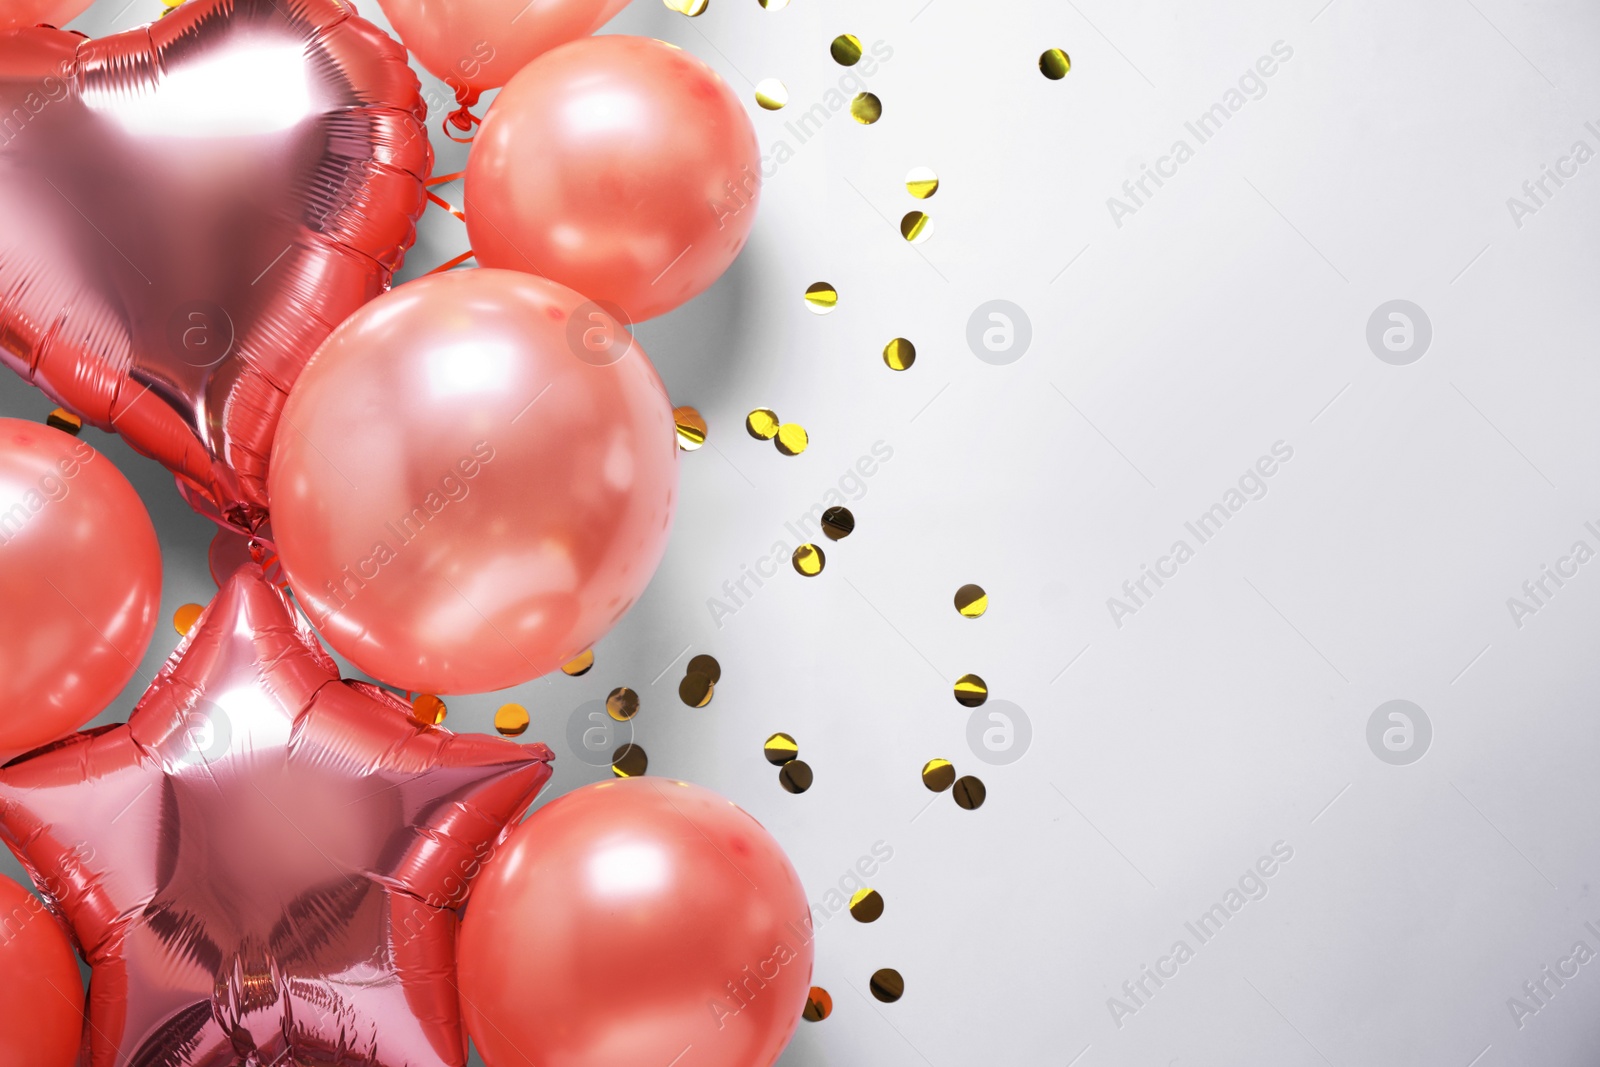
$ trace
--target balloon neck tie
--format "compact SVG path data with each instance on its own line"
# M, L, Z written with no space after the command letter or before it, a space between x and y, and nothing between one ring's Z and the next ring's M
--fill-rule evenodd
M469 110L479 102L479 91L463 85L456 88L457 109L448 114L441 128L447 137L458 143L470 143L475 135L475 129L483 120ZM452 128L468 135L463 137L452 132Z

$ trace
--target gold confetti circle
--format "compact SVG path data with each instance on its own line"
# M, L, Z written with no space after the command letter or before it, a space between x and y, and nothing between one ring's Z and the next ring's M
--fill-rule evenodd
M858 922L870 923L882 916L884 909L883 897L875 889L864 888L857 891L852 895L849 906L850 913Z
M904 981L899 972L891 968L883 968L873 973L869 981L869 988L875 998L884 1003L892 1003L900 999L904 992Z
M507 737L516 737L522 735L528 728L530 721L529 713L522 705L515 703L502 704L496 712L494 718L494 726L498 733Z
M58 407L51 411L45 420L47 425L63 432L76 436L81 432L83 424L81 418L63 408Z
M974 674L965 674L955 682L953 689L957 702L966 707L979 707L987 700L988 692L986 684L982 678Z
M608 715L614 720L619 722L631 720L637 713L639 709L639 698L637 693L626 687L618 687L609 693L606 702Z
M788 102L788 90L782 81L776 78L765 78L755 86L755 97L759 106L766 110L773 111L782 109Z
M561 667L562 671L569 676L576 677L586 674L594 665L594 651L590 649L581 653L576 657Z
M790 793L797 794L807 791L813 783L813 773L811 767L802 760L794 759L783 765L779 773L779 781L783 788Z
M787 733L779 732L771 735L764 744L763 754L769 763L780 766L798 757L798 745L794 738Z
M667 8L690 17L696 17L703 13L708 7L708 0L662 0Z
M759 0L760 6L767 10L776 11L785 8L788 4L790 0Z
M927 199L931 197L939 190L939 180L936 173L929 167L916 167L907 173L905 183L908 193L918 199Z
M178 634L186 636L198 620L204 609L202 605L194 603L187 603L180 606L174 613L172 621L174 629Z
M874 94L867 92L863 92L856 95L852 100L850 107L852 117L859 123L869 125L878 121L882 114L882 107L880 99Z
M441 725L446 719L448 711L446 704L438 696L430 694L418 694L412 701L412 715L417 721L427 725Z
M954 783L952 794L958 806L966 810L974 810L982 806L986 797L986 789L982 781L977 777L968 775L960 778Z
M797 423L785 423L780 426L775 437L775 445L780 452L787 456L796 456L804 452L808 446L809 441L807 431Z
M951 762L944 759L936 758L928 761L923 767L921 773L922 781L926 788L934 792L943 792L952 786L956 778L955 768Z
M686 669L688 673L700 673L706 675L713 685L721 681L721 669L720 664L716 658L708 654L701 654L691 658Z
M1059 80L1065 77L1072 67L1069 55L1060 48L1051 48L1042 53L1039 59L1039 69L1046 78L1053 80Z
M690 452L697 450L704 444L707 436L707 425L704 418L697 409L691 406L682 406L674 409L673 413L676 426L678 447L683 451Z
M883 360L890 369L897 371L904 371L912 366L916 358L916 352L914 344L905 338L898 337L891 340L885 347L883 351Z
M834 286L826 282L817 282L809 286L805 293L806 304L812 312L819 315L830 313L838 304L838 294Z
M807 1001L802 1013L805 1020L812 1022L819 1022L825 1019L831 1014L833 1007L831 995L822 987L812 986L808 992Z
M861 42L854 34L842 34L834 39L830 46L830 54L837 63L844 66L852 66L859 62L863 53Z
M963 617L975 619L984 615L987 609L987 595L984 589L977 584L967 583L958 589L954 598L954 606Z
M620 778L635 777L643 775L646 771L648 764L647 754L638 744L629 743L618 748L614 753L612 766L613 774Z
M687 705L694 708L703 708L710 703L714 694L714 683L706 674L696 671L690 671L680 683L678 692L681 700Z
M837 541L849 536L855 528L855 520L853 514L848 508L841 506L835 506L827 509L821 517L821 527L824 533L830 540Z
M825 556L821 548L812 543L806 543L795 549L792 558L793 567L802 576L813 577L821 573L825 565Z
M769 408L758 408L753 410L747 415L746 424L747 432L753 437L759 440L771 440L778 432L780 424L777 414Z
M903 238L908 242L914 244L920 244L927 240L931 233L931 219L926 213L915 210L904 214L900 224L900 231Z

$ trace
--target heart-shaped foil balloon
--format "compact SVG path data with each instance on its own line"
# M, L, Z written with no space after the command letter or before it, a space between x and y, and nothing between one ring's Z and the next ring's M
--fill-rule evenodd
M99 40L43 26L0 34L0 358L62 405L170 467L189 502L214 518L251 531L265 518L267 461L287 393L317 345L351 312L384 289L414 238L432 160L419 84L401 46L338 0L190 0L152 25Z

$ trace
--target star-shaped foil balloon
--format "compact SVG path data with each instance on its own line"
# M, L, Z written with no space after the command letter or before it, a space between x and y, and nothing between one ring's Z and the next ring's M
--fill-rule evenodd
M374 686L340 679L335 665L259 567L249 564L231 577L140 700L129 722L76 735L0 767L0 832L70 928L92 970L86 1043L89 1067L321 1067L457 1067L467 1058L453 974L457 913L479 868L549 777L549 749L421 725L402 702Z

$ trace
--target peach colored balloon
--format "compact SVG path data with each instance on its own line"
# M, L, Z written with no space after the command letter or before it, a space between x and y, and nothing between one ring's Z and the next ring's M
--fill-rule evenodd
M292 589L327 642L367 673L401 689L434 693L482 692L511 686L548 672L587 649L615 623L645 588L666 546L677 485L676 433L670 402L644 351L604 312L564 286L519 272L479 269L428 276L376 298L344 322L319 349L290 394L272 456L269 484L276 547Z
M84 1021L84 990L73 948L58 922L38 899L9 878L0 877L0 1067L73 1067L77 1062Z
M776 840L751 816L712 791L680 781L641 777L589 785L554 800L518 826L491 859L473 889L458 941L459 986L468 1031L488 1067L607 1067L678 1064L682 1067L770 1067L796 1030L811 982L814 937L809 906L796 873Z
M626 5L629 0L379 0L379 4L400 38L426 68L457 91L458 98L473 101L477 94L505 84L527 63L552 48L597 31Z
M0 613L0 761L72 733L108 705L132 677L154 633L161 591L161 558L155 531L140 497L111 461L85 442L43 424L0 417L0 602L6 606Z
M89 8L92 0L0 0L0 30L39 25L62 27Z
M761 161L758 142L744 107L714 70L690 54L652 39L609 35L566 44L526 67L497 95L476 138L465 176L465 216L472 244L481 265L529 271L564 283L632 321L648 319L679 306L710 286L730 266L751 233L759 195Z

